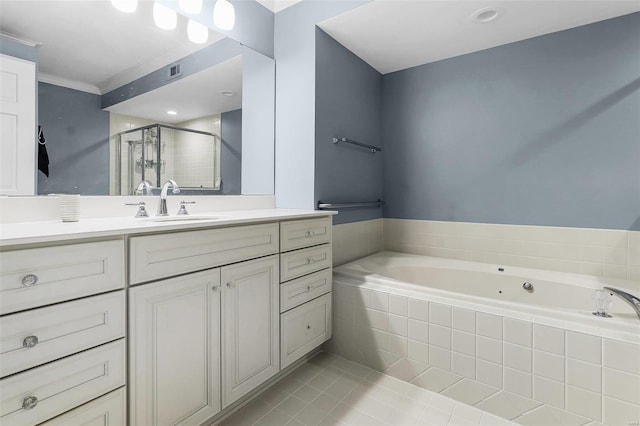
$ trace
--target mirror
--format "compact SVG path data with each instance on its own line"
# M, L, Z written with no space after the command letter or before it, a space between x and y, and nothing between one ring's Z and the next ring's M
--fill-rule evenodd
M273 132L274 60L209 29L208 42L198 45L188 41L186 28L188 19L179 15L176 29L168 31L156 27L153 20L153 1L140 1L136 13L128 14L117 11L108 0L85 2L56 0L52 1L6 0L1 4L0 27L3 34L42 43L38 48L38 122L49 159L49 176L38 170L37 194L78 193L84 195L129 195L143 178L156 187L167 179L173 179L189 192L200 195L273 194Z

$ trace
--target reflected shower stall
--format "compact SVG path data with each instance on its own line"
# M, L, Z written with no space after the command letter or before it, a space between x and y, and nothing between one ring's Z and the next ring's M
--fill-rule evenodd
M220 191L220 139L218 135L198 130L177 127L157 123L120 132L115 135L118 181L117 185L120 195L134 195L138 183L144 180L148 181L153 187L158 188L168 179L173 179L184 189L207 191Z

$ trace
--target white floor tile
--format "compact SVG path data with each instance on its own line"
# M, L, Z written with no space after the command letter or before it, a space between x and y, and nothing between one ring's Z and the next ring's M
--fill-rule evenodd
M505 391L501 391L476 405L477 408L506 419L513 419L532 409L541 405L540 403L531 400Z
M478 403L501 390L472 380L464 379L445 390L442 394L469 405L474 405Z
M462 379L462 377L440 369L438 368L432 367L424 373L413 380L412 383L416 385L434 392L440 392Z
M547 426L551 425L574 426L584 425L590 420L580 416L574 415L562 410L546 405L543 406L523 415L514 420L517 423L526 426Z

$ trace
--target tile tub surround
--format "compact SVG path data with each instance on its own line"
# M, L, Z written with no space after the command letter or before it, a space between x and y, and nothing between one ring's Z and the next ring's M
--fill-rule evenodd
M420 425L481 425L506 426L515 424L496 416L439 394L399 380L345 359L325 352L315 357L278 383L264 392L256 399L222 422L222 426L258 425L262 426L331 425L347 426L352 425L370 426L387 425L399 426ZM536 413L543 419L550 419L545 413Z
M333 240L333 265L338 266L383 250L383 219L370 220L334 225L332 230Z
M640 231L632 231L574 228L473 223L396 219L385 218L383 228L385 250L424 255L565 272L585 274L599 277L625 279L640 282Z
M556 418L555 424L585 424L592 421L613 425L634 423L640 421L640 346L623 342L487 313L431 301L417 294L393 294L342 282L334 277L333 338L326 347L331 352L403 380L477 407L496 415L523 424L539 424L543 418Z

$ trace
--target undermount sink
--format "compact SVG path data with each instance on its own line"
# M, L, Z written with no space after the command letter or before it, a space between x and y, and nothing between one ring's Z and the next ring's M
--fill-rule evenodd
M142 219L149 222L181 222L198 221L213 220L224 219L228 216L210 215L181 215L179 216L161 216L151 217Z

